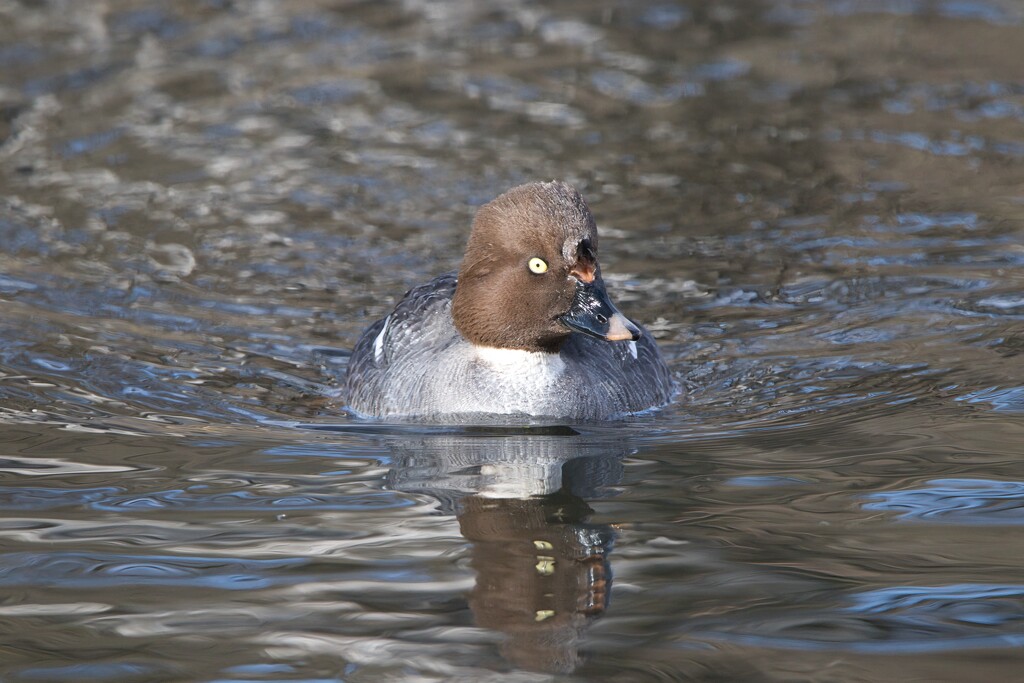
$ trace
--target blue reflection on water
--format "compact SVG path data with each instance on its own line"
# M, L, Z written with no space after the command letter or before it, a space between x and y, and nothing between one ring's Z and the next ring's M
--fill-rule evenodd
M202 487L194 487L189 490L178 489L141 494L106 496L90 505L93 509L112 511L159 509L175 507L196 511L209 510L264 510L278 512L301 510L306 511L348 511L367 512L398 509L416 505L414 500L391 492L371 491L341 494L299 493L257 495L250 491L207 491Z
M59 552L22 553L8 554L0 571L0 586L54 586L62 588L95 588L133 585L205 587L226 590L248 590L308 581L310 577L297 574L275 575L274 571L307 565L305 558L294 558L274 560L256 559L235 560L231 558L162 556L150 555L142 557L104 553Z
M854 605L848 608L851 611L866 613L879 613L900 610L916 610L924 612L934 612L952 609L956 606L969 602L979 610L976 618L970 618L967 614L958 612L955 620L989 624L1003 623L1008 619L998 619L980 615L987 601L998 598L1008 598L1024 599L1024 585L972 584L953 584L942 586L908 586L892 587L863 592L853 596ZM1013 620L1024 620L1024 614L1018 606L1013 615Z
M40 667L28 668L18 672L19 679L30 681L111 681L150 680L162 679L169 672L163 667L127 662L105 663L100 662L51 667Z
M744 624L739 632L729 625L704 631L714 639L797 650L843 650L859 652L897 653L941 652L956 649L1020 646L1024 639L1024 585L1008 584L964 584L933 586L897 586L855 593L848 599L853 603L837 612L788 612Z
M1014 412L1024 412L1024 387L1010 387L1006 388L996 387L991 387L979 391L971 392L957 399L959 401L965 401L969 403L983 403L988 404L997 411Z
M872 501L864 505L865 509L898 512L900 519L963 524L1024 524L1024 482L977 479L949 478L932 480L921 488L868 494L866 498Z

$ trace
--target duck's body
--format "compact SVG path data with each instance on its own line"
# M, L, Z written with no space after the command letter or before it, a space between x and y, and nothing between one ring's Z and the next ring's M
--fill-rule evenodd
M593 218L578 192L564 183L537 183L513 189L480 209L460 272L439 277L408 292L391 314L366 329L353 351L343 389L349 408L363 416L453 422L481 415L533 416L577 420L601 420L640 412L668 403L676 387L652 337L619 313L607 298L596 260L597 234Z
M414 417L434 421L448 421L477 414L488 414L555 417L576 420L597 420L628 415L667 403L675 386L651 336L643 332L639 340L612 343L573 333L557 353L477 346L464 339L450 317L457 276L452 272L410 291L389 316L376 322L360 337L350 361L345 390L350 408L364 415L382 417Z

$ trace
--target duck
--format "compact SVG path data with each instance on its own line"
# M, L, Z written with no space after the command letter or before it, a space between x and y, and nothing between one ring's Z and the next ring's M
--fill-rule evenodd
M513 188L477 209L461 266L407 292L388 315L366 328L351 353L340 391L348 411L361 418L457 423L482 418L541 418L586 422L619 419L668 405L679 389L649 331L620 313L610 300L598 260L598 225L580 192L564 181L527 183Z

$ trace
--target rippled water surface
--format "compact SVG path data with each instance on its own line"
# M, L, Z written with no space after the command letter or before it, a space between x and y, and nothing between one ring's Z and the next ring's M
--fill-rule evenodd
M1024 8L1013 0L574 1L289 2L0 0L0 680L9 681L1018 681L1024 640ZM616 303L655 334L686 394L668 409L623 424L464 427L364 424L344 414L335 389L359 332L409 287L457 266L475 207L521 181L565 177L585 193L602 229L602 264Z

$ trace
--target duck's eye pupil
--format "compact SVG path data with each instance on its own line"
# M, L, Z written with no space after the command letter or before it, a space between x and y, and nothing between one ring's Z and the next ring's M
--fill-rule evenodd
M546 272L548 268L548 264L543 259L536 257L529 259L528 266L531 271L536 274L542 274Z

